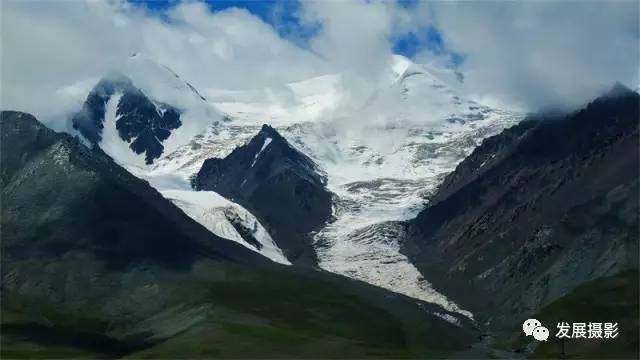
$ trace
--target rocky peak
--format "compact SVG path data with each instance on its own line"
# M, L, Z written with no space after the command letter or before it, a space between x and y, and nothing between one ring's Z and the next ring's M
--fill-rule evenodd
M121 140L126 142L131 150L137 154L145 154L145 163L150 164L163 153L164 148L163 143L171 134L172 130L176 129L182 125L179 110L167 104L155 101L133 85L132 81L124 75L116 72L100 80L88 95L81 109L72 119L73 126L90 142L99 146L103 139L105 126L115 126L117 133ZM114 119L106 119L107 113L107 104L116 94L120 94ZM116 122L111 125L107 122Z
M287 258L294 261L305 253L312 253L310 232L316 230L331 218L331 194L325 187L326 180L319 172L316 164L307 156L296 149L272 127L264 125L258 134L247 143L237 148L224 159L216 158L207 159L191 183L196 190L212 190L248 208L266 227L278 245L286 254Z

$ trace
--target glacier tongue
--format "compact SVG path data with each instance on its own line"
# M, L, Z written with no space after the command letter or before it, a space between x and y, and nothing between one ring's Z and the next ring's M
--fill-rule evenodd
M327 124L307 124L289 127L282 132L297 146L312 157L327 173L329 189L337 195L334 215L336 219L315 235L315 246L321 268L369 283L428 302L437 304L449 311L473 318L471 313L461 308L431 287L406 256L400 253L400 241L404 235L404 230L400 221L413 218L423 206L430 193L434 191L448 173L486 137L500 132L503 128L516 122L518 117L499 111L493 111L484 118L462 124L446 122L437 126L418 127L410 124L399 124L395 126L368 127L355 134L324 129Z
M496 134L519 121L521 116L485 106L461 97L441 79L433 75L429 69L400 59L405 62L396 68L397 73L394 82L388 87L380 89L364 107L350 117L320 122L304 122L279 129L284 136L312 158L327 174L329 189L338 196L334 209L335 220L315 235L315 247L321 268L441 306L445 309L473 319L473 315L437 292L400 250L400 242L405 232L400 222L414 217L446 175L486 137Z
M401 254L398 239L404 236L401 223L381 223L354 230L349 233L342 230L346 222L353 221L352 215L348 215L329 225L316 238L316 246L321 268L404 294L411 297L439 305L448 311L458 313L473 320L472 313L462 309L444 295L434 290L431 286L405 256Z

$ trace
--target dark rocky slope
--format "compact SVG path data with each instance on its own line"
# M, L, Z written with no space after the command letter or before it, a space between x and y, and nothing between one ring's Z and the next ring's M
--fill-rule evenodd
M326 180L319 174L317 167L311 159L294 148L274 128L264 125L261 130L249 143L236 149L224 159L207 159L193 181L193 187L197 190L212 190L242 205L252 212L266 228L290 261L309 264L315 263L315 254L310 244L310 233L320 228L331 216L331 194L325 187Z
M16 112L2 112L1 128L2 140L2 249L5 260L16 259L23 260L33 257L56 257L75 252L89 253L115 269L124 268L139 260L158 262L173 268L186 268L199 256L246 262L264 262L261 257L230 241L217 237L192 220L145 182L130 174L97 148L89 149L67 134L57 133L45 127L30 115Z
M235 243L218 238L188 217L143 181L128 173L98 149L88 149L75 138L48 130L28 114L2 111L0 119L2 180L1 323L1 358L98 358L126 356L163 358L260 357L413 357L427 353L441 356L468 344L474 332L447 323L425 311L429 305L361 283L323 272L279 266Z
M617 85L611 92L595 100L582 109L565 116L534 117L485 141L449 175L432 199L430 205L413 220L403 250L434 285L446 294L492 324L505 324L516 322L586 281L634 267L638 264L638 190L639 183L638 128L640 99L638 94Z

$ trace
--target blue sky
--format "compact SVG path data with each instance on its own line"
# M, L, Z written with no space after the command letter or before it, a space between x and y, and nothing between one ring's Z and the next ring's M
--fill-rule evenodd
M281 36L289 39L300 45L304 45L304 41L308 40L313 35L314 30L301 25L295 15L299 7L299 1L281 0L247 0L241 1L235 0L217 0L213 1L204 1L212 10L217 11L233 7L242 8L247 10L267 23L271 24L278 32ZM180 0L169 0L165 1L153 0L129 0L129 2L137 5L144 6L161 16L163 12L176 4Z
M211 9L216 11L234 7L246 9L254 15L273 26L280 35L301 47L308 47L308 40L316 33L317 28L302 25L296 16L299 6L299 0L216 0L206 2ZM420 51L427 50L435 55L448 57L451 66L456 67L463 63L464 57L448 50L440 33L436 28L429 26L414 32L409 33L393 40L393 52L412 58ZM133 4L144 6L161 16L167 9L175 5L180 0L169 0L165 1L153 0L128 0ZM399 4L407 8L414 7L418 0L398 0Z

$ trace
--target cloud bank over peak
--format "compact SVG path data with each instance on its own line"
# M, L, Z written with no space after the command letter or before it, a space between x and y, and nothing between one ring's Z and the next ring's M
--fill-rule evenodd
M44 118L54 112L60 115L72 111L77 102L68 103L67 96L57 96L64 87L93 77L95 81L111 70L121 68L132 54L141 53L170 68L197 88L211 87L237 89L269 86L299 80L327 72L326 65L318 56L280 37L273 28L245 9L234 8L213 12L204 4L196 2L180 3L169 9L163 17L123 1L115 2L2 2L2 107L29 111ZM67 94L75 90L67 88L63 92Z
M2 97L2 107L32 112L39 117L63 116L76 108L85 89L110 70L120 67L132 53L143 53L170 68L197 88L246 89L273 87L329 73L340 73L345 81L346 103L361 104L369 97L373 88L388 80L398 39L415 38L413 61L440 66L455 66L465 79L460 91L478 100L503 107L530 110L553 104L578 104L618 81L634 88L638 86L639 40L638 1L619 1L595 3L573 2L471 2L313 1L302 1L293 6L274 3L274 21L269 23L252 11L252 2L224 9L213 9L210 5L195 1L176 2L158 11L121 1L2 2ZM450 54L457 54L462 61L452 64ZM278 17L286 16L288 23L279 22ZM297 29L305 34L291 34Z

